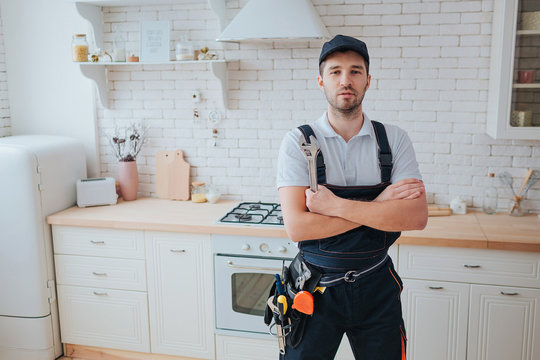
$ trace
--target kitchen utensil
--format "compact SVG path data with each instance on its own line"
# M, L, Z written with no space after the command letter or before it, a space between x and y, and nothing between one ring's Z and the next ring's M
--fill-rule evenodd
M514 195L513 199L514 201L509 211L510 215L522 216L523 214L520 204L521 201L524 197L527 192L540 178L536 170L529 169L524 179L521 187L517 195ZM517 209L517 213L515 212Z
M309 176L310 184L310 188L312 192L317 192L317 167L316 162L320 149L318 142L313 135L309 137L310 141L309 145L303 134L302 133L299 139L299 145L305 157L308 162Z
M175 150L161 150L156 153L155 162L156 160L156 189L157 197L164 199L169 199L169 164L174 161L175 154Z
M523 191L522 196L525 197L529 189L539 180L540 180L540 175L539 171L535 170L531 175Z
M189 178L190 176L190 164L185 161L183 157L183 150L176 150L175 153L174 160L170 163L168 167L169 171L169 195L170 199L175 200L189 200L190 196Z
M499 174L499 177L502 182L509 187L514 197L516 194L513 188L513 179L511 175L507 172L503 172Z

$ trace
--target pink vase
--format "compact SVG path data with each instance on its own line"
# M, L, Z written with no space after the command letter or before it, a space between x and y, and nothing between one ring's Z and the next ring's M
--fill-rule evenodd
M118 179L122 196L125 201L135 200L137 199L138 183L138 173L136 161L120 161L118 165Z

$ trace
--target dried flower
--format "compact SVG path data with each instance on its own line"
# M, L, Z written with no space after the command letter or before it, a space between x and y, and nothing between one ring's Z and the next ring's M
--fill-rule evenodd
M140 124L132 124L128 127L123 129L122 132L116 125L113 135L109 137L109 141L114 151L115 155L119 161L135 161L138 154L141 151L142 147L146 141L146 135L148 128Z

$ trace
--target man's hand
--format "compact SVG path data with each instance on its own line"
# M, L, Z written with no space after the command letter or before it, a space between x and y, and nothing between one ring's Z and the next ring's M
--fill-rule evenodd
M425 189L424 185L422 181L414 178L409 178L407 179L403 179L397 182L386 187L384 191L373 201L377 201L398 200L403 199L414 199L419 197L425 193Z
M318 185L318 192L313 193L309 188L305 190L306 198L306 205L310 212L328 216L334 216L339 208L341 199L332 193L329 189L322 185Z

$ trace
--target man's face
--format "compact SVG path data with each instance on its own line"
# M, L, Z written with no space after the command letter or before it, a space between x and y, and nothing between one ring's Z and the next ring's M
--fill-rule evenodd
M337 52L330 55L325 61L324 69L322 75L318 76L318 82L319 86L324 92L328 102L337 111L345 114L352 113L361 106L365 93L369 87L371 77L367 73L364 57L353 51L347 51L345 52Z

